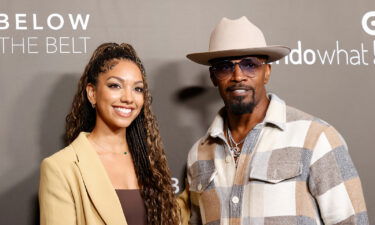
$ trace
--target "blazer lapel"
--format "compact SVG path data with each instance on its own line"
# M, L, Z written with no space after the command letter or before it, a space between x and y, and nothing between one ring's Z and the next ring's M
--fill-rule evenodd
M106 224L119 224L127 225L125 217L120 202L108 176L100 160L100 159L87 138L87 133L81 132L77 139L72 144L77 156L77 164L79 168L88 193L98 212Z

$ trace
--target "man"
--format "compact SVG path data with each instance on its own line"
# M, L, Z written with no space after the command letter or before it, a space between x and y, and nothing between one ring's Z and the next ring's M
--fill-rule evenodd
M188 154L188 179L187 190L181 196L187 204L182 206L183 214L190 224L210 224L303 225L330 224L369 224L360 181L350 157L344 140L332 126L321 120L289 106L275 94L267 94L265 86L270 79L271 67L269 63L280 59L290 52L289 48L282 46L267 46L262 32L245 17L236 20L222 19L212 32L208 52L189 54L188 58L197 63L210 66L209 70L212 83L217 87L225 105L219 112L205 136L196 142Z

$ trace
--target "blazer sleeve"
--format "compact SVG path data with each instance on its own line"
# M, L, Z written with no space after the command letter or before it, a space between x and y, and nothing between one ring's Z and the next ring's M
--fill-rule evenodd
M40 216L40 225L76 225L76 215L74 201L71 191L67 182L57 164L52 158L47 158L42 161L41 165L40 176L39 194Z
M178 195L177 200L178 203L181 211L181 225L188 225L188 224L190 217L190 204L189 193L188 186L183 192Z

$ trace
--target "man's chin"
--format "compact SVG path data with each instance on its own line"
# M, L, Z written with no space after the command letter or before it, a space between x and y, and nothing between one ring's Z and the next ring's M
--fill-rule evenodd
M248 103L232 103L227 105L228 110L232 113L236 115L240 115L250 113L252 113L255 107L255 104L252 102Z

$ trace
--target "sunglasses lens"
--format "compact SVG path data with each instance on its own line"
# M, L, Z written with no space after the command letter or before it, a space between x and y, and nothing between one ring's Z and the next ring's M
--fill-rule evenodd
M255 77L257 73L256 72L257 69L262 66L263 63L261 61L254 57L246 57L248 58L243 58L240 62L234 63L232 61L226 60L218 62L212 65L214 75L219 79L225 79L233 74L234 70L236 64L238 64L242 71L245 75L251 77Z
M214 72L215 76L220 79L232 74L234 66L234 64L233 63L229 61L224 61L226 62L221 62L214 65L213 64Z
M245 58L239 62L239 65L240 67L243 72L244 73L249 76L254 76L256 75L255 70L261 66L263 64L258 60L250 58Z

